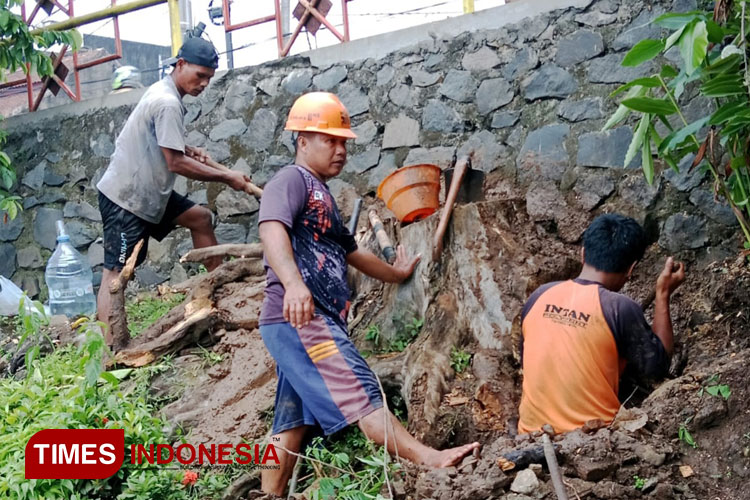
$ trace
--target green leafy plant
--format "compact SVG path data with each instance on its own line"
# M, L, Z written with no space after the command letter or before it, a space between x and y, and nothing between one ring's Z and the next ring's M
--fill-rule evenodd
M224 471L224 477L210 478L223 475L212 470L202 475L202 479L189 486L182 484L183 472L178 470L147 468L150 464L132 465L127 458L124 465L113 477L102 480L26 480L24 476L24 449L31 436L42 429L93 428L125 429L125 450L133 443L164 443L173 438L165 434L167 423L148 402L149 379L159 369L149 368L104 371L102 360L109 354L97 323L90 320L83 322L78 331L85 338L81 347L68 346L54 351L45 357L27 358L27 375L24 379L0 378L0 400L4 405L0 417L0 497L20 500L36 500L58 498L73 500L96 499L145 500L155 498L166 500L219 499L221 485L230 483L229 471ZM24 325L41 329L41 324L33 321ZM31 331L28 336L40 335L40 331ZM129 377L127 385L120 382Z
M451 366L455 372L459 374L464 372L471 362L472 355L464 350L463 349L459 349L454 346L451 351Z
M733 210L745 238L744 248L750 249L750 201L750 143L746 140L750 132L750 70L746 42L748 21L745 2L734 0L732 12L726 19L714 19L712 12L667 13L655 19L653 24L672 31L669 36L660 40L642 40L629 51L622 62L623 66L639 66L677 46L682 60L678 68L664 64L659 71L647 77L638 78L616 89L610 97L624 94L619 107L606 124L605 131L619 124L632 112L639 114L640 118L625 158L627 166L640 151L644 175L650 185L655 177L654 154L675 170L679 171L678 163L688 155L695 155L690 168L703 168L710 172L717 195L723 197ZM701 96L713 100L717 110L689 123L683 110L688 101L686 90L697 87ZM658 124L665 128L664 137L658 130Z
M634 483L634 488L637 490L642 490L646 483L647 479L643 478L641 478L637 475L633 475Z
M697 449L698 445L689 431L687 427L692 417L681 423L678 432L678 436L679 440L692 447Z
M400 471L400 465L389 460L383 447L377 449L373 442L367 439L357 427L350 427L340 436L326 438L316 437L307 448L305 454L312 459L305 462L301 471L301 483L304 488L310 488L310 498L314 500L333 499L359 500L384 498L380 493L386 481L386 474L392 475Z
M378 325L373 324L368 327L366 332L365 339L372 342L376 347L380 345L380 329Z
M221 354L211 350L206 349L199 345L202 361L204 368L213 366L219 363L223 360L223 356Z
M394 318L394 323L398 328L396 333L389 343L389 352L403 352L418 336L424 324L424 319L418 318L414 318L409 322L403 322Z
M70 45L75 52L82 44L82 37L77 30L63 31L45 31L33 34L18 12L20 5L26 0L5 0L0 3L0 81L5 81L8 74L22 68L26 73L30 71L41 76L52 75L53 65L48 54L41 50L59 44ZM14 219L22 208L21 197L12 194L11 190L16 182L17 176L10 156L0 149L0 210L4 212L4 218ZM7 132L0 130L0 148L7 142Z
M128 320L128 327L132 337L136 336L145 329L150 326L184 300L185 295L177 293L168 296L158 297L151 295L142 296L127 302L125 307Z
M729 386L725 384L719 384L720 378L719 374L715 374L707 380L704 387L701 390L701 396L705 388L705 392L712 396L716 397L721 396L724 400L728 400L731 394L731 390Z
M21 334L18 340L18 344L19 350L29 340L32 344L27 350L25 356L25 362L27 367L31 366L32 361L39 356L40 350L40 343L46 341L50 346L54 345L52 341L45 333L43 327L49 324L44 308L41 302L31 300L24 294L19 302L16 331Z
M379 354L384 354L396 352L403 352L416 338L419 334L424 324L424 319L414 318L408 322L394 316L393 323L396 328L396 332L384 347L382 344L384 340L379 326L374 324L369 326L365 334L365 340L372 342L374 346L372 353ZM362 355L367 358L372 352L363 350Z

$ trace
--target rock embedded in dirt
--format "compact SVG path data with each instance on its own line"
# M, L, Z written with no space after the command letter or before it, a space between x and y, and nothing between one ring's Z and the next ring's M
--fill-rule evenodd
M535 473L529 469L525 469L518 472L510 487L512 492L523 494L531 494L535 492L539 486L539 481Z
M716 397L702 399L702 405L698 410L692 423L695 428L706 428L718 424L719 421L727 415L727 409L723 399Z
M587 170L584 175L581 175L574 188L574 192L578 195L578 201L584 210L590 211L596 207L604 200L610 196L615 190L616 186L614 179L607 173L601 174L589 173Z
M600 481L594 484L592 491L596 498L599 498L603 500L620 500L629 497L629 493L631 489L612 481L604 480L605 481Z
M536 183L531 186L527 192L526 197L526 210L530 218L535 221L554 220L556 215L565 209L565 202L560 192L552 182L546 182L544 183Z
M695 189L690 194L689 201L697 206L699 210L710 219L721 224L729 226L739 225L732 209L724 199L716 199L712 192L704 189Z
M708 237L705 220L697 216L678 213L670 216L665 223L659 241L659 245L671 252L677 252L688 249L695 249L703 247L708 241Z
M496 110L512 101L514 96L514 91L512 86L509 82L502 78L497 78L483 81L480 85L476 94L476 101L478 110L480 114L484 115Z
M640 444L635 447L635 451L639 459L657 467L663 465L666 459L666 454L657 452L653 447L647 444Z
M435 469L422 473L417 480L415 492L417 498L443 498L444 492L452 494L453 488L453 479L457 472L455 467Z
M616 471L619 465L614 457L605 455L594 456L584 455L577 455L573 460L573 465L579 477L587 481L598 481L607 477Z
M496 129L507 128L511 127L516 124L519 120L521 115L521 111L511 111L507 112L501 111L493 114L491 123L491 127Z
M577 122L585 120L602 118L604 115L602 109L602 103L601 98L586 98L576 101L567 100L562 102L558 108L557 115L571 122Z
M33 190L37 190L41 188L44 182L45 173L47 162L43 160L32 169L27 172L22 179L22 183Z
M630 175L620 182L619 189L619 193L622 199L636 207L646 209L651 207L658 197L661 189L661 182L660 178L655 179L653 185L649 185L641 174Z

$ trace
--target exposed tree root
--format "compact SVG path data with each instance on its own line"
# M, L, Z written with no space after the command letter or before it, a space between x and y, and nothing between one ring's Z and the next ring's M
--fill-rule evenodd
M120 350L115 357L116 362L128 366L141 366L151 363L160 356L177 351L198 341L204 333L213 327L222 324L253 327L257 325L257 319L253 321L246 318L233 321L231 311L221 311L216 307L214 295L218 289L229 283L239 281L248 276L257 276L263 272L262 262L256 259L238 259L223 264L210 273L191 279L186 291L188 295L183 303L173 309L165 316L132 340L125 349Z
M141 239L136 245L132 254L127 260L125 265L117 278L110 283L109 287L109 291L111 295L111 306L108 320L113 338L113 344L112 348L114 352L118 352L126 347L130 338L125 308L125 299L124 292L128 282L132 279L138 255L145 241Z
M181 257L180 262L199 262L216 257L226 257L228 256L242 258L261 258L263 254L262 244L225 244L195 249L191 250Z

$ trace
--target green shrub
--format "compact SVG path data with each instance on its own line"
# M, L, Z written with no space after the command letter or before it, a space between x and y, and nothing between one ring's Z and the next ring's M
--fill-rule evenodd
M127 455L130 444L168 443L169 437L165 431L167 423L148 402L149 379L159 367L103 372L102 363L106 350L104 340L89 321L80 328L87 338L80 348L66 346L43 358L38 358L38 349L29 350L26 378L19 380L12 378L0 379L0 399L3 405L0 415L0 499L28 500L35 499L58 499L81 500L85 499L142 500L152 499L171 500L220 498L216 486L228 484L229 479L210 471L192 486L182 485L183 470L146 469L149 464L131 465ZM25 480L24 475L24 450L27 442L38 430L61 429L123 428L125 432L126 459L122 468L113 477L103 480ZM128 376L134 379L126 383L119 380Z

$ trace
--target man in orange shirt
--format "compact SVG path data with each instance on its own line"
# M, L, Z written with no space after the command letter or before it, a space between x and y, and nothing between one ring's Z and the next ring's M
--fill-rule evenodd
M557 432L565 432L581 427L586 421L598 419L610 423L621 407L618 397L619 379L627 363L644 376L657 377L666 372L673 349L673 333L669 309L669 297L685 278L684 265L668 258L656 284L653 329L647 322L639 304L618 292L629 279L637 262L643 257L647 244L644 231L634 219L615 214L606 214L596 218L584 233L584 244L581 254L583 269L577 279L545 284L532 294L522 310L522 363L524 376L518 428L519 433L530 433L549 423Z

